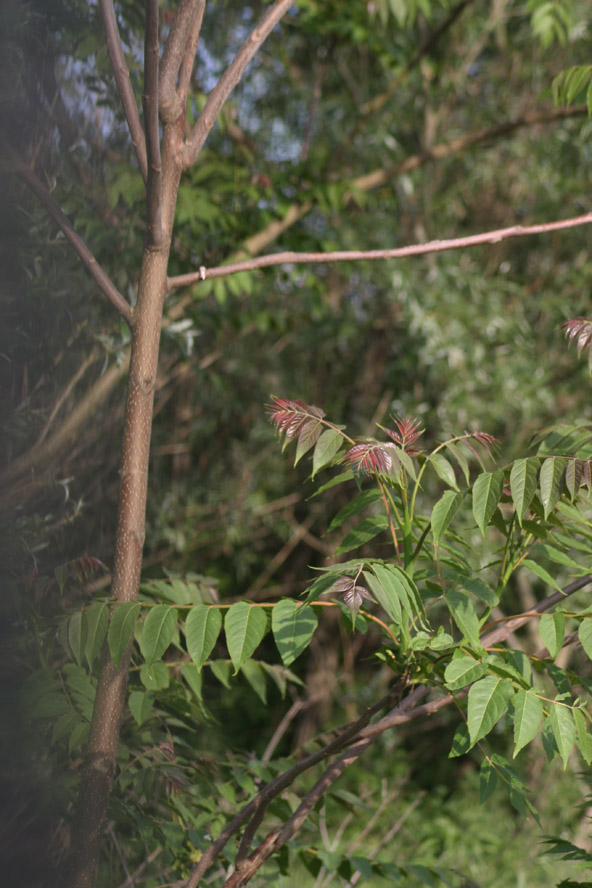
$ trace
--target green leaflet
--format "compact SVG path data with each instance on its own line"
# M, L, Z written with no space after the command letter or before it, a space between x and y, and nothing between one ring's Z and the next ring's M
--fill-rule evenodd
M334 457L338 452L343 442L343 436L337 429L326 429L319 438L316 444L313 456L313 464L312 477L314 477L319 470L330 464Z
M234 674L236 675L241 666L249 659L265 635L267 628L267 615L263 609L252 605L245 601L241 601L231 606L226 615L224 626L228 650L234 667Z
M149 715L152 707L153 698L150 693L141 691L134 691L130 694L129 701L129 707L132 714L138 725L141 726Z
M111 655L117 669L118 668L122 657L128 645L133 634L137 617L141 606L136 602L123 602L117 606L112 615L109 627L108 636L108 643Z
M346 520L362 511L363 509L381 499L380 491L374 488L370 488L357 495L346 504L337 514L330 523L328 530L332 531L342 526Z
M581 645L589 659L592 659L592 617L584 617L580 623L578 630L578 637Z
M487 759L484 759L480 768L480 804L482 804L490 798L496 788L498 780L498 774L496 769L491 761Z
M545 520L555 507L559 500L561 495L561 484L566 461L559 457L552 457L544 460L540 472L539 484L540 488L541 502L543 506Z
M283 599L272 608L272 630L275 642L285 667L291 665L308 646L318 625L318 620L313 608L290 599Z
M497 506L503 490L503 472L497 471L493 473L485 472L480 474L477 478L473 486L473 514L476 522L483 535L485 535L485 529L489 523Z
M231 676L231 664L229 660L213 660L209 664L211 670L213 674L227 689L231 689L231 684L230 680Z
M202 671L193 663L183 663L180 668L182 677L200 702L202 700Z
M576 744L582 756L588 765L592 763L592 737L588 732L588 727L586 718L581 709L574 709L573 714L576 731Z
M162 604L151 609L145 620L140 645L141 650L145 660L148 665L160 659L171 643L175 631L177 618L175 609L168 605Z
M542 567L538 563L533 561L530 559L525 559L521 562L521 566L529 570L546 583L561 592L561 588L555 579Z
M169 670L163 662L158 661L150 665L144 663L140 670L140 679L146 690L151 691L165 690L169 685Z
M265 705L267 702L267 689L265 672L260 663L249 658L241 667L241 671L251 687Z
M376 515L362 520L345 538L334 554L339 555L350 551L370 541L380 533L388 529L389 525L389 518L385 515Z
M559 611L552 614L543 614L539 622L539 633L544 644L549 652L550 656L554 659L562 648L565 631L565 616L563 612Z
M514 694L514 689L510 683L494 676L487 676L471 686L468 696L468 703L467 720L471 744L472 746L489 733L507 709L508 703Z
M306 452L316 444L320 436L322 430L322 426L319 419L315 418L307 421L304 425L298 436L298 440L294 463L294 467Z
M185 633L188 651L193 661L200 670L211 653L218 638L222 624L222 615L218 608L200 604L190 610L185 625Z
M567 766L568 760L576 740L576 728L571 707L565 705L559 702L555 702L552 706L549 718L554 738L563 762L564 770Z
M513 700L514 714L514 750L513 754L515 758L519 751L530 742L538 733L543 715L543 704L540 698L532 691L523 690L518 691Z
M510 474L510 486L513 502L520 525L522 526L522 521L531 503L535 493L537 484L537 479L540 462L537 458L531 458L529 459L519 459L515 461Z
M438 475L447 485L455 490L458 490L454 468L448 459L443 454L439 453L433 453L428 457L428 461L432 466Z
M89 666L91 669L101 649L107 633L108 625L108 606L106 602L96 602L89 609L84 612L84 618L86 622L86 633L85 656Z
M468 656L463 656L452 659L446 668L444 675L446 686L449 690L457 690L462 688L481 678L487 672L487 665Z
M445 596L445 600L449 611L454 621L462 633L473 646L477 648L481 646L479 635L479 622L474 605L469 596L459 589L453 588L446 591Z
M431 516L431 524L434 542L438 545L443 534L460 507L464 497L464 493L456 493L452 490L447 490L434 506Z
M68 619L68 644L78 664L81 663L85 652L87 635L87 626L86 622L83 618L83 611L77 611Z
M390 573L383 566L374 564L373 567L374 574L369 571L364 571L363 576L367 584L376 600L381 606L391 620L398 625L402 625L402 604L398 594L397 587ZM406 601L406 611L409 617L409 603Z

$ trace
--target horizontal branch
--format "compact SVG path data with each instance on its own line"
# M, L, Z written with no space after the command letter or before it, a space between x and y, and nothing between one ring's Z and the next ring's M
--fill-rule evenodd
M353 261L373 261L424 255L462 249L478 245L495 244L508 239L535 235L592 224L592 212L577 217L529 226L518 225L458 238L432 240L426 243L388 249L363 251L307 252L298 252L286 251L262 256L211 268L201 267L199 271L168 278L168 285L170 289L181 287L207 280L268 267L283 265L335 263Z
M27 166L9 146L3 143L2 149L13 165L16 172L43 206L49 215L57 224L102 292L122 317L131 325L133 315L132 308L122 295L98 262L86 244L75 230L72 224L54 199L32 170Z
M105 31L107 48L126 119L142 176L145 182L147 181L148 169L146 143L131 83L130 75L125 59L113 4L112 0L99 0L100 7Z
M212 128L223 105L240 80L245 69L270 33L293 4L293 0L275 0L254 29L209 95L205 105L189 136L185 147L184 168L189 168L196 160Z

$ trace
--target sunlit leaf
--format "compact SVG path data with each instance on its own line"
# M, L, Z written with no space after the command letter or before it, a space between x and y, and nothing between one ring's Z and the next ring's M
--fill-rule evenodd
M489 523L501 497L503 486L503 474L500 470L493 473L486 472L479 475L476 480L473 486L473 514L478 527L485 536L485 529Z
M576 740L576 728L571 707L565 705L559 702L555 702L551 708L549 719L555 740L565 769L567 766L570 755Z
M210 655L218 638L222 624L222 615L218 608L205 605L198 605L189 612L185 625L185 633L188 652L199 670Z
M493 728L507 709L508 703L514 693L514 689L509 682L494 676L487 676L471 686L468 696L467 722L472 746L489 733Z
M313 462L312 477L314 477L318 471L330 464L342 446L343 440L342 434L337 429L326 429L320 436L316 444L313 456Z
M474 647L480 647L479 632L479 622L474 605L469 596L459 589L451 588L445 592L445 601L453 619L463 635L467 638Z
M539 631L542 640L549 652L550 656L554 659L562 648L565 630L565 616L563 612L559 611L552 614L543 614L539 622Z
M466 656L461 657L453 658L446 668L444 675L446 687L450 690L458 690L470 684L484 676L487 671L487 664Z
M456 493L451 490L447 490L434 506L431 516L431 524L434 542L438 545L442 536L445 531L460 507L464 497L464 493Z
M272 608L272 630L275 642L285 667L291 665L310 643L318 624L318 619L313 609L309 605L299 603L290 599L283 599Z
M529 459L519 459L514 462L510 476L510 486L512 498L516 512L520 525L531 503L536 491L538 473L540 462L537 458L531 458Z
M151 664L156 660L160 659L171 643L176 627L176 610L168 605L162 604L155 607L150 610L145 620L140 645L142 653L147 664Z
M441 453L433 453L428 457L428 461L432 466L437 474L447 485L455 490L458 490L458 486L453 466L447 458Z
M517 692L513 700L514 716L514 749L513 756L515 757L521 749L529 743L538 733L543 715L543 702L534 692L523 689Z

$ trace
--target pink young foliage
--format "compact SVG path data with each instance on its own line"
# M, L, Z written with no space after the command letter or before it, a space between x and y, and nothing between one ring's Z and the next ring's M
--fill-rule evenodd
M272 396L272 403L267 406L270 420L280 434L285 434L287 438L294 438L298 436L309 421L314 420L320 421L325 415L321 409L307 404L301 400L292 400Z
M389 443L382 443L370 441L355 445L347 451L344 457L344 461L357 472L364 474L374 473L381 474L389 474L393 466L398 464L394 446Z
M566 332L566 336L571 342L575 341L577 346L578 354L581 354L583 350L592 347L592 319L584 317L577 317L567 321L562 325Z
M364 586L356 585L355 578L343 576L335 581L328 591L337 593L352 612L357 612L364 599L370 600L374 600L372 595Z
M415 441L425 432L420 426L420 421L416 419L402 419L398 417L394 417L397 428L396 430L384 429L387 435L395 442L411 457L418 455L422 450L414 446Z

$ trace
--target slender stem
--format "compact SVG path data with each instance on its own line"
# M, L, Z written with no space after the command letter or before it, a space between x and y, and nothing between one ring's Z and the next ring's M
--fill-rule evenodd
M239 82L245 69L262 44L293 4L293 0L275 0L264 15L211 92L201 113L191 132L185 147L184 167L188 168L194 163L210 132L224 103Z
M192 38L194 24L201 0L181 0L172 22L163 52L159 75L159 105L160 115L163 121L170 122L176 120L183 108L183 104L177 93L176 86L179 73L188 44ZM201 5L203 14L203 1Z
M139 115L127 65L125 59L113 4L112 0L99 0L99 3L105 30L107 47L124 112L142 176L146 183L148 176L148 168L146 142Z
M191 77L199 40L203 18L205 10L206 0L198 0L198 7L196 16L187 43L179 74L179 79L177 91L181 101L185 104L191 81Z
M495 244L512 238L525 237L592 224L592 212L579 216L557 221L527 226L518 225L457 238L433 240L425 243L380 250L339 251L322 253L314 252L297 252L289 251L270 254L211 268L201 267L199 271L169 278L168 285L170 289L197 283L201 280L207 280L224 277L247 271L288 264L325 264L356 261L371 261L411 257L452 251L480 245Z
M146 196L148 245L153 248L161 245L163 240L162 223L162 171L159 126L159 63L160 59L158 17L158 0L146 0L145 22L143 107L146 133L147 168Z
M104 270L57 203L35 174L6 143L2 143L2 149L13 165L16 172L43 206L48 214L57 224L81 260L84 266L95 281L104 295L123 318L131 325L133 317L133 310Z

